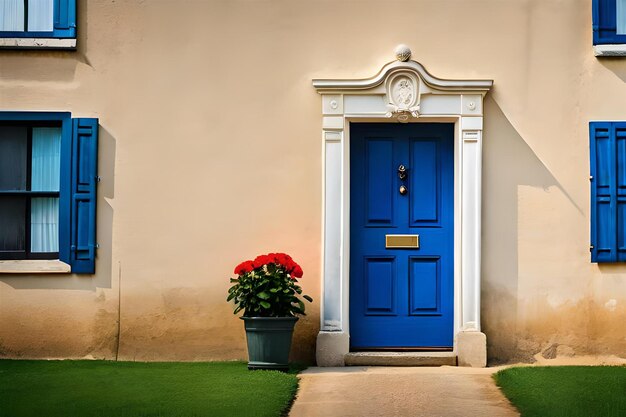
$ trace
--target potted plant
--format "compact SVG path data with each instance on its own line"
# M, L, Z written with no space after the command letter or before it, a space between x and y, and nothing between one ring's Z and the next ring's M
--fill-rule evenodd
M227 301L233 301L235 305L234 314L244 311L242 319L245 325L249 359L248 369L268 369L287 370L293 330L299 315L305 315L305 305L299 296L312 303L312 298L307 295L302 295L302 290L298 283L303 274L302 268L286 253L269 253L241 263L233 270L237 277L229 279L233 284L228 291Z

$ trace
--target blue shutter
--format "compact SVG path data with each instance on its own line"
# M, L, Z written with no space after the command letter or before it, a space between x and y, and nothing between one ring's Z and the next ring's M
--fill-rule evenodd
M97 171L98 131L98 119L90 118L73 119L72 133L71 154L70 225L70 241L69 262L73 273L95 273L96 225L96 201Z
M616 199L616 184L615 131L614 124L609 122L590 122L590 129L591 206L591 262L617 262Z
M616 234L617 262L626 262L626 122L613 123L615 135L615 159L616 169L615 173L616 183L615 189L616 195L616 219L615 223L616 227Z
M76 0L54 0L54 28L53 37L58 38L76 38Z
M592 8L593 30L593 45L606 44L619 44L626 43L626 35L618 35L616 32L617 25L616 0L593 0Z

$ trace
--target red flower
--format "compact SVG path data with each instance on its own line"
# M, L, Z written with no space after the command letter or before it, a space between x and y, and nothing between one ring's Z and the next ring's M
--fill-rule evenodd
M272 259L267 255L258 255L253 262L254 266L254 268L258 268L272 262Z
M284 269L286 273L291 275L294 278L301 278L303 273L302 268L293 260L291 256L285 253L270 253L266 255L259 255L252 261L248 260L241 263L234 270L235 274L242 275L255 269L263 267L265 265L273 263Z
M286 266L290 263L291 259L291 257L288 257L290 256L283 253L279 253L275 255L275 262L281 265Z
M254 269L255 269L254 263L252 261L248 260L241 263L235 267L234 272L235 274L242 275L246 273L250 272Z
M270 254L264 256L266 256L266 263L273 263L284 267L290 263L292 258L288 255L284 253L268 253Z
M292 277L297 278L302 278L303 274L303 271L301 267L297 264L296 263L293 269L290 273Z

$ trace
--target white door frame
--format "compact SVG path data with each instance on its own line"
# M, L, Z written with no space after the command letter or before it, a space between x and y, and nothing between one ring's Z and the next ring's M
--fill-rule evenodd
M313 79L313 85L322 96L323 190L323 271L320 333L317 340L317 360L319 366L336 366L344 364L343 357L349 350L350 163L350 123L369 122L394 123L444 122L455 124L454 261L454 348L461 364L467 338L458 335L473 332L481 340L485 340L480 330L481 183L482 158L483 98L493 84L493 80L444 80L431 76L419 62L410 60L410 51L405 47L397 52L397 60L387 64L373 78L354 80ZM482 353L486 358L486 346L478 346ZM476 353L475 343L466 349ZM481 360L468 364L481 366Z

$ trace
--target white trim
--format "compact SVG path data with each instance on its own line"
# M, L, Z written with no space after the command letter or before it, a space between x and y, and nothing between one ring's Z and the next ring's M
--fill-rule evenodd
M461 284L462 294L461 306L462 310L462 330L475 330L480 331L480 287L481 233L481 182L482 160L482 130L462 130L462 141L463 155L461 167L462 189L460 198L462 207L461 214L461 272L462 280Z
M605 44L603 45L593 45L594 56L626 56L626 44Z
M321 334L325 346L318 346L318 360L332 352L334 358L347 352L344 336L334 339L327 336L331 333L349 335L350 192L350 123L367 122L441 122L454 123L455 190L454 215L454 327L456 352L456 335L465 330L480 330L481 182L482 160L483 98L494 82L490 80L443 80L430 75L422 65L414 61L403 62L397 61L388 64L374 77L362 80L314 80L313 85L322 96L323 182L323 271L321 317ZM394 80L406 80L417 97L405 106L395 96L398 86Z
M0 48L29 48L44 49L48 48L53 49L76 49L76 39L74 38L59 39L55 38L0 38Z
M472 130L481 131L483 128L483 118L481 117L462 117L461 120L461 129L464 131L468 130Z
M37 274L42 273L71 273L71 266L59 260L2 260L0 263L0 274L5 273L9 273L13 274L20 273L33 273Z
M393 73L401 71L408 73L413 73L425 82L429 86L439 90L450 90L458 92L467 91L488 91L493 85L493 80L450 80L438 78L432 75L419 63L415 61L402 62L400 61L394 61L385 65L378 74L371 78L356 80L328 79L317 79L313 80L313 86L321 93L326 93L334 91L339 92L344 92L358 90L368 90L380 85Z

